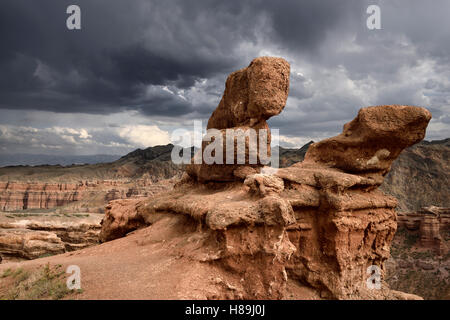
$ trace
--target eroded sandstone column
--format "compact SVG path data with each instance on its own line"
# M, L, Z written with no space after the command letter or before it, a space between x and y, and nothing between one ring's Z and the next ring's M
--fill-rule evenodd
M242 180L249 173L257 173L265 162L258 157L265 152L258 153L262 149L260 145L257 150L249 147L249 136L245 137L245 164L237 165L238 152L237 147L238 139L235 139L234 158L232 165L226 163L226 135L227 131L243 136L250 129L256 130L256 139L259 140L260 135L264 134L262 130L267 130L267 138L262 139L266 144L264 149L270 157L270 143L271 139L269 126L266 121L271 117L279 114L284 109L288 95L289 87L290 66L288 62L282 58L266 57L260 57L253 60L248 67L241 69L230 74L227 79L224 94L218 106L208 121L207 130L218 129L223 135L223 164L208 164L203 160L201 164L190 164L185 171L192 177L200 181L229 181ZM251 163L249 155L252 152L257 152L257 163ZM200 152L200 157L210 142L204 141Z

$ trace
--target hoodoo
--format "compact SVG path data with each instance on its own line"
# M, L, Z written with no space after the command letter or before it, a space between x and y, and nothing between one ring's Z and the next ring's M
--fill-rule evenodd
M419 107L392 105L362 108L355 119L345 125L342 134L311 145L303 162L267 174L261 172L261 165L190 165L181 179L170 192L143 200L110 205L102 224L101 239L106 241L123 236L130 231L157 223L168 217L182 221L190 226L185 232L190 233L185 245L190 247L183 255L209 266L220 292L206 298L282 299L285 295L288 279L306 283L320 292L321 297L343 299L355 298L372 299L413 299L418 297L389 289L383 280L384 266L397 226L395 209L397 200L377 190L393 163L403 149L422 140L431 115L426 109ZM248 67L233 73L228 78L223 98L208 122L208 127L220 130L239 127L266 128L268 118L278 114L284 109L289 85L289 65L284 59L264 57L255 59ZM381 275L381 289L369 288L367 269L373 266L380 269Z

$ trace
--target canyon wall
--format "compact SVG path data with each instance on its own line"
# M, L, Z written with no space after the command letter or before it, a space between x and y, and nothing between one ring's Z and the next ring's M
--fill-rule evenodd
M88 187L83 183L76 183L72 184L68 183L60 184L36 183L12 182L0 182L0 210L7 211L33 209L48 209L68 204L72 202L81 200Z
M143 197L148 197L165 189L166 185L159 183L155 183L149 179L144 179L128 180L121 180L82 181L74 183L20 182L9 181L7 182L0 182L0 211L13 211L35 209L52 209L66 206L69 211L73 212L77 211L88 212L104 212L104 207L110 200Z
M446 246L441 233L448 231L450 231L450 208L430 206L431 207L425 207L417 212L403 212L398 214L398 226L413 231L419 231L420 243L421 246L433 249L437 254L442 255L448 252L449 248Z

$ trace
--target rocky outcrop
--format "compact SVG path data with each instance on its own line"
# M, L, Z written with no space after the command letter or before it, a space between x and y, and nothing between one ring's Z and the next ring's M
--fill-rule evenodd
M289 82L290 68L288 63L283 58L260 57L252 61L248 67L234 72L227 77L225 91L218 106L209 119L207 127L208 135L218 129L220 136L204 138L201 148L193 159L200 159L201 164L195 163L187 166L186 171L190 176L199 181L229 181L242 180L248 172L257 173L266 162L266 157L270 157L270 130L266 121L271 117L277 115L284 109L289 91ZM209 164L204 155L211 142L218 142L214 139L221 139L223 150L220 160L222 164ZM245 150L239 150L238 145L240 139L245 142ZM256 145L256 150L248 145L253 138ZM233 147L232 154L227 160L227 150ZM249 129L253 129L255 134L252 138ZM239 156L242 156L243 163L239 164ZM251 161L252 152L255 160Z
M85 248L99 243L100 223L102 215L93 214L88 216L82 215L79 216L75 215L62 217L39 215L32 218L14 217L13 215L5 216L0 216L0 254L6 257L12 258L35 259L47 255L52 255Z
M126 234L139 228L145 226L145 221L136 213L136 205L142 201L140 200L116 200L111 202L106 206L105 215L101 222L102 227L100 235L100 241L104 242L125 236Z
M279 299L283 298L288 278L297 279L315 288L326 298L410 299L418 297L390 290L383 281L380 290L372 290L366 285L368 267L376 266L384 273L384 263L389 256L389 247L397 228L395 208L397 201L377 190L392 163L403 149L423 139L431 114L424 108L397 105L362 108L355 119L346 125L341 135L311 145L303 162L284 169L274 170L263 168L259 170L246 164L235 166L201 164L189 166L186 173L172 191L130 204L122 203L112 206L104 219L101 233L109 236L104 239L111 239L141 226L151 225L166 215L184 215L196 224L202 235L207 230L210 245L214 244L216 250L201 260L230 274L232 292L225 290L221 296L213 298ZM254 62L246 69L230 75L222 101L210 120L208 127L224 130L242 124L235 119L248 113L252 115L243 117L246 124L259 123L282 110L282 103L287 92L285 79L287 62L272 58L256 59L259 73L264 77L256 77L257 81L263 82L264 102L252 104L247 90L231 90L246 86ZM121 211L123 206L127 206L126 213L122 219ZM225 101L232 101L228 108ZM255 121L248 120L255 115Z
M398 213L398 227L404 227L411 231L419 230L420 244L421 246L433 249L439 255L445 254L448 250L442 238L441 232L448 230L450 230L450 208L448 208L431 206L422 208L419 212L414 212Z
M27 259L34 259L46 255L60 254L65 252L65 248L64 244L61 240L55 233L40 231L33 231L25 229L0 229L0 253L5 256L17 257Z

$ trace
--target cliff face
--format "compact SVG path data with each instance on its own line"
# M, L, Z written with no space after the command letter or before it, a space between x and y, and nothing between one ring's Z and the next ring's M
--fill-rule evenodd
M424 247L433 249L439 255L445 254L448 250L441 234L445 234L450 228L450 208L447 208L431 206L432 207L425 207L417 212L398 213L398 226L403 227L411 231L418 231L420 239L420 245Z
M148 179L136 179L138 180L94 181L84 181L76 183L16 182L0 182L0 211L15 211L35 209L51 209L64 207L60 209L69 212L79 211L86 212L103 212L106 204L111 200L144 197L148 197L165 189L167 185L159 183L155 183Z
M399 228L394 239L391 251L391 257L387 264L387 281L392 288L417 294L427 299L450 299L450 213L449 208L433 207L427 207L415 212L399 213L398 218L398 224Z
M367 284L367 268L378 267L384 277L385 263L389 256L389 248L396 230L395 199L377 190L394 161L403 149L422 140L431 115L426 109L407 106L379 106L361 109L355 119L345 125L343 133L310 146L303 162L276 171L246 162L241 165L200 164L188 166L185 174L172 191L139 202L123 201L112 204L102 222L101 237L103 241L112 240L138 228L170 221L175 216L186 216L193 230L198 229L198 235L192 234L189 238L199 249L207 247L209 254L191 259L200 259L211 267L211 274L216 271L227 275L227 284L220 293L210 298L241 298L278 299L284 296L288 279L296 279L308 284L320 292L322 297L343 299L354 298L418 298L413 296L390 290L382 280L379 290L372 290ZM221 102L209 121L208 126L222 131L228 128L267 128L266 119L282 111L286 95L287 63L279 59L263 58L254 61L246 68L231 74L227 80L227 85ZM259 78L263 82L256 91L248 90ZM149 239L156 236L149 227ZM202 151L209 147L207 143L202 146ZM262 95L255 98L253 92ZM246 146L244 156L249 154ZM169 231L167 239L172 242Z
M7 211L33 209L47 209L65 205L82 199L83 194L88 189L83 183L77 184L59 184L37 183L5 182L0 182L0 210Z

